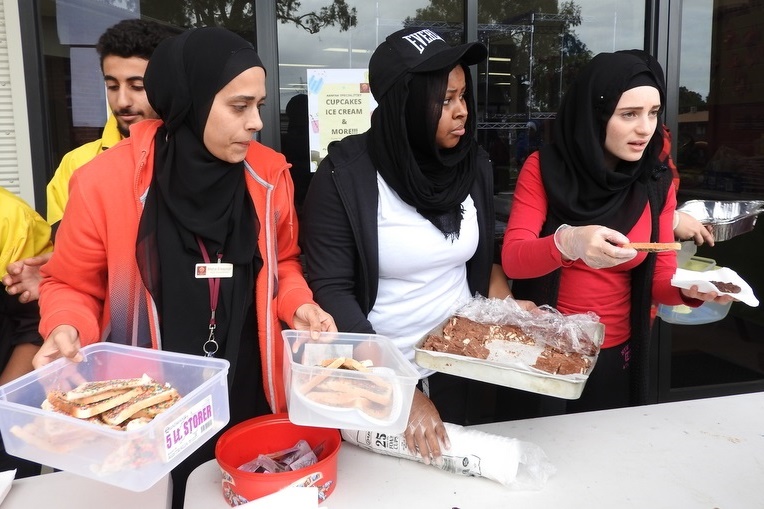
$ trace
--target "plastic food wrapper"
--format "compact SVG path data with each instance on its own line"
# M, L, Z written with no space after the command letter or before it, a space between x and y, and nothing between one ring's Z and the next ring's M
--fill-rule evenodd
M317 458L320 454L323 448L323 442L317 446L312 450L306 440L300 440L291 448L267 454L261 454L256 458L240 466L240 470L256 473L275 473L282 472L304 468L317 463Z
M600 348L603 337L595 332L600 322L599 317L593 312L574 315L564 315L551 306L543 305L530 311L523 310L516 300L509 297L505 299L487 298L476 294L474 298L457 310L455 314L484 324L513 325L518 326L527 334L533 337L540 346L549 345L562 352L575 352L590 356L596 355Z
M699 291L704 292L716 291L721 294L729 295L742 302L753 307L757 307L759 302L749 284L733 270L725 267L712 270L700 272L678 268L671 281L672 285L679 288L689 289L696 284ZM717 282L730 283L739 287L740 291L736 293L728 292L722 292L711 282Z
M444 471L465 476L488 478L512 489L521 490L540 490L557 470L549 461L543 450L536 444L472 429L449 423L444 423L451 443L450 449L446 450L442 449L442 457L431 465ZM342 437L347 442L370 451L400 458L423 462L422 457L414 451L408 450L404 434L394 435L367 431L341 430Z

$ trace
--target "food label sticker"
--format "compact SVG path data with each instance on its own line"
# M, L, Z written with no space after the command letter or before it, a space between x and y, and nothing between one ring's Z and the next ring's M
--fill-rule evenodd
M208 395L207 397L192 407L182 415L164 428L166 462L170 461L200 437L213 426L214 420L214 415L212 401L212 396Z
M220 262L221 263L199 263L195 264L195 278L208 278L229 278L233 277L233 264Z

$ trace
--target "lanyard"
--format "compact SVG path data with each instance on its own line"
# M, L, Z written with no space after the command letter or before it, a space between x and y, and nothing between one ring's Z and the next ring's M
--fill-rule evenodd
M208 278L209 291L210 297L210 306L211 314L209 324L209 336L207 340L203 345L203 350L206 357L213 357L218 350L219 346L215 338L216 320L216 311L219 299L220 278ZM200 237L196 237L205 263L210 263L210 259L207 251ZM221 263L222 257L222 253L217 253L217 263Z

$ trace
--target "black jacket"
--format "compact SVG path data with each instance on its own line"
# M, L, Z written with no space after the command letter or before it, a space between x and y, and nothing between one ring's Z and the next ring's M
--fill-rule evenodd
M317 303L326 311L332 315L339 330L343 332L375 333L367 317L374 304L377 295L379 274L377 214L378 197L377 174L367 149L367 132L332 143L311 182L304 204L300 227L300 238L305 257L307 277ZM480 148L478 156L478 172L470 194L476 207L480 234L476 253L467 264L467 275L470 292L487 296L494 253L494 239L493 170L487 154Z

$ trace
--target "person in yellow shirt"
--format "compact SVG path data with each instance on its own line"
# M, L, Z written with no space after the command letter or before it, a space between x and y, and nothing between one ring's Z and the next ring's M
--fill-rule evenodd
M0 270L11 262L21 259L38 255L52 251L53 246L50 240L51 227L44 219L21 198L4 188L0 187L0 249Z
M172 35L176 35L179 31L152 21L137 19L127 19L119 22L108 29L101 35L96 46L104 79L107 100L112 113L104 127L101 138L81 145L64 155L59 166L47 187L47 221L52 227L53 237L63 215L69 196L69 181L73 173L96 156L128 136L130 126L142 120L159 118L147 101L143 83L143 77L150 58L159 42ZM10 295L18 295L19 301L25 303L38 298L39 268L50 259L51 254L18 260L10 265L2 263L0 270L8 269L2 281Z
M36 302L22 303L9 294L0 293L0 386L33 370L32 359L39 349L43 341L38 331L40 317L39 308ZM0 188L0 267L4 267L16 260L49 253L53 248L50 238L51 229L48 223L23 200L4 188ZM38 474L41 466L6 454L0 438L0 471L16 469L18 478Z
M167 37L178 33L167 27L152 21L137 19L128 19L120 22L106 30L100 37L96 47L99 56L106 89L107 100L112 114L107 121L100 139L84 144L65 154L59 166L47 187L47 220L55 228L56 223L61 220L68 197L68 183L73 172L103 151L129 136L129 127L133 124L145 119L158 117L147 100L143 84L143 77L150 58L158 44Z

